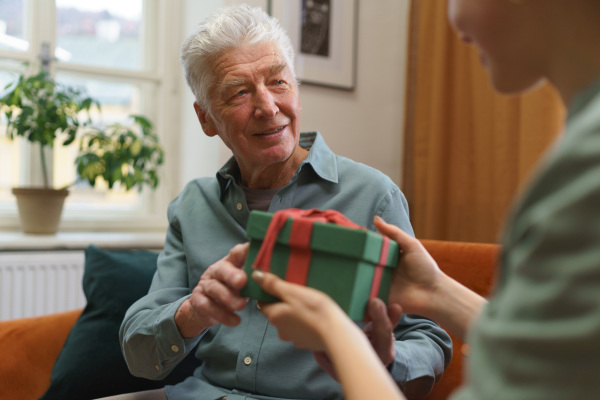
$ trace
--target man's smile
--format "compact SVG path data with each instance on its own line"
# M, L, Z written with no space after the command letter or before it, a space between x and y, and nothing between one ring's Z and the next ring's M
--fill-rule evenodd
M283 130L283 129L287 126L283 125L270 130L269 130L254 134L254 136L261 136L273 134L277 133Z

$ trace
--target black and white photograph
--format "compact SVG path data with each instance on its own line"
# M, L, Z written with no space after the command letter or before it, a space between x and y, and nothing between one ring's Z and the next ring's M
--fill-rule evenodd
M331 0L302 0L302 20L301 41L300 49L301 53L328 57L329 53L331 16Z
M347 90L353 90L355 85L356 44L357 28L357 0L269 0L269 8L271 15L277 18L289 35L296 54L295 67L298 78L302 83L318 85Z

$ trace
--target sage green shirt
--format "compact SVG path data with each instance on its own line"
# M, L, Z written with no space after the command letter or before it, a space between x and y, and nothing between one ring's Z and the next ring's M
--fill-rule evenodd
M120 332L124 356L132 374L150 379L163 379L190 351L194 351L199 365L184 382L166 388L168 400L214 400L226 395L229 400L301 400L341 400L343 396L340 385L318 366L311 352L295 348L292 343L280 341L276 327L270 325L253 300L240 312L241 322L237 327L211 326L196 338L182 339L174 320L176 309L190 294L205 269L227 254L234 245L248 240L245 233L249 209L243 189L238 183L239 167L232 158L218 173L216 178L201 178L189 183L168 208L169 225L164 249L158 259L157 268L149 293L131 306L124 319ZM300 146L311 150L289 183L275 193L269 207L270 212L288 208L310 209L315 208L338 210L359 225L374 229L373 219L376 215L412 234L406 201L399 189L387 176L371 168L335 154L329 149L319 133L301 133ZM396 354L390 371L397 384L402 385L419 378L431 385L450 362L452 345L448 334L432 321L413 315L405 315L394 330ZM429 388L425 383L422 389L426 392Z
M498 284L489 303L483 310L471 333L466 383L455 399L500 399L515 400L558 399L571 400L600 398L600 80L578 94L570 106L566 131L545 158L537 175L512 214L503 241Z

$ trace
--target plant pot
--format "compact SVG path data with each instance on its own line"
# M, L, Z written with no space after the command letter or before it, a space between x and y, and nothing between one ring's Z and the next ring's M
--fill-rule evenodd
M17 199L17 203L22 229L24 233L39 234L53 234L57 232L62 212L64 201L69 192L66 188L58 190L45 188L13 188L12 192Z

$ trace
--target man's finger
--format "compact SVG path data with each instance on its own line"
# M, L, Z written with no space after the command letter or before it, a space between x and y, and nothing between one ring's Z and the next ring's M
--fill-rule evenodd
M394 326L387 313L387 309L385 304L380 298L374 298L369 301L369 315L371 319L372 327L372 331L376 334L383 331L391 332Z
M389 317L393 327L395 327L399 323L403 313L403 309L402 308L399 304L395 303L388 305L388 315Z
M221 282L225 285L235 290L241 290L245 286L247 281L247 277L244 271L227 261L227 257L216 264L211 267L209 277L217 280Z
M393 330L395 326L388 315L386 306L382 300L378 298L374 298L369 303L369 315L371 319L371 326L370 339L374 349L385 365L392 361L394 356L394 345Z
M241 268L243 267L247 254L249 247L249 242L245 242L247 243L238 244L231 249L225 259L235 266Z
M190 302L197 315L202 316L208 320L212 326L215 323L221 323L227 326L234 326L238 325L240 321L240 317L231 310L223 305L211 300L210 298L203 295L197 296L190 296Z
M235 292L221 282L215 279L201 280L198 286L201 290L203 295L211 299L211 301L216 302L233 311L237 311L241 310L245 307L247 302L245 298L241 297Z

